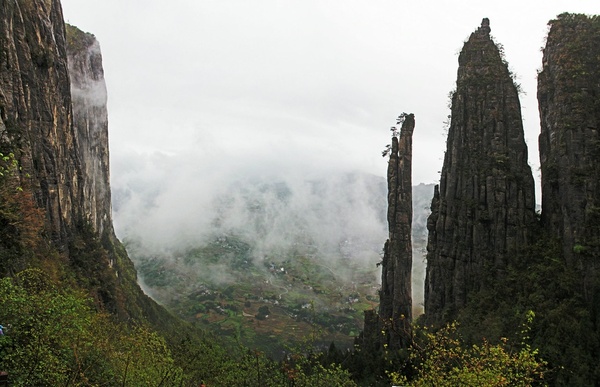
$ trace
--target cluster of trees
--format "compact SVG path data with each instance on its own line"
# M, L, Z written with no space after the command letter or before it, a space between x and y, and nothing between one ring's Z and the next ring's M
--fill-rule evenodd
M5 334L0 337L0 368L9 372L11 384L16 386L85 385L103 385L108 384L131 385L178 385L183 376L182 369L176 365L163 337L145 326L129 326L115 322L110 315L96 311L92 302L82 291L61 287L51 281L44 271L37 269L27 269L17 274L14 278L6 277L0 280L0 320L5 327Z
M406 386L438 386L442 387L465 386L519 386L544 385L547 368L547 363L538 357L538 351L530 346L527 341L534 314L530 311L528 315L528 319L522 330L523 340L518 346L511 345L508 338L501 338L498 343L493 344L484 339L481 344L467 345L458 332L458 324L454 322L435 332L429 332L426 328L420 332L422 345L413 346L409 352L409 360L413 367L411 380L404 374L389 371L388 375L393 383Z
M366 386L387 386L392 385L421 387L428 386L539 386L553 384L553 376L548 364L540 355L538 349L532 346L531 334L535 315L533 311L526 311L525 319L518 328L514 338L499 337L495 340L479 339L476 343L463 334L464 330L458 322L452 322L439 329L414 324L408 348L392 352L386 345L375 345L365 342L364 337L358 338L354 351L340 351L332 344L327 352L321 355L324 364L341 364L347 369L358 384ZM383 338L386 332L381 331Z

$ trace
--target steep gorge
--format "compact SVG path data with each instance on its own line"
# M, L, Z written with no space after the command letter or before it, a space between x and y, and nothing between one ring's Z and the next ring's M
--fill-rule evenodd
M515 308L540 308L541 321L533 336L544 352L559 366L557 353L571 351L572 363L582 363L581 369L564 377L565 382L597 382L599 311L598 261L600 244L599 152L600 40L599 19L576 15L562 15L551 23L538 90L542 128L539 154L542 162L543 209L541 227L536 220L533 181L527 159L517 90L499 50L490 37L489 22L486 18L465 44L459 58L457 87L452 99L452 117L440 185L436 190L428 223L429 234L425 321L438 326L457 317L479 293L509 295ZM100 309L106 309L123 320L176 321L139 290L134 267L113 232L109 180L106 96L99 46L93 36L71 27L64 28L59 0L2 2L0 8L0 148L3 154L14 152L21 166L17 177L44 213L46 235L51 241L54 257L74 270L76 281L90 292ZM392 349L408 346L411 317L411 184L410 171L414 117L408 115L398 139L394 137L388 172L388 219L390 236L384 251L380 319L391 324L386 342ZM546 233L559 242L561 255L546 251L526 262L537 236ZM524 268L530 283L514 278L514 267ZM501 308L489 312L493 318L517 310ZM545 293L534 293L543 287L553 288Z

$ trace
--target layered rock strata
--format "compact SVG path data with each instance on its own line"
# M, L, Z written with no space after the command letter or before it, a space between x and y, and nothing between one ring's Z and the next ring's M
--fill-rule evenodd
M582 15L562 14L555 20L551 21L546 46L543 52L543 68L538 77L538 96L541 126L539 142L542 177L542 221L544 228L561 241L564 257L569 266L582 272L585 297L590 301L593 297L593 283L600 267L598 260L600 256L600 18Z

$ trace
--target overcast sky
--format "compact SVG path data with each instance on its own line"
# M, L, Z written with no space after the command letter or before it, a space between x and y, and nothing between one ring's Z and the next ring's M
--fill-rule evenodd
M448 113L448 94L455 86L458 54L465 40L480 24L483 16L490 19L493 38L505 47L506 58L526 93L521 100L531 165L538 179L537 137L539 128L536 94L536 72L540 67L548 20L563 12L600 14L600 0L441 1L411 0L302 0L294 1L272 0L62 0L65 21L97 36L102 49L109 99L109 126L113 183L124 176L128 165L157 154L183 162L203 164L194 179L203 180L202 174L222 162L243 169L268 170L275 173L336 169L355 169L384 176L387 164L380 152L389 141L389 128L401 112L413 112L417 118L414 139L413 182L437 182L445 148L443 123Z

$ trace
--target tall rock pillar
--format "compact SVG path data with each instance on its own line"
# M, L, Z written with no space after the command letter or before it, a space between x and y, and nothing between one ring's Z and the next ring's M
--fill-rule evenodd
M388 189L388 214L389 238L385 244L382 265L382 287L380 293L380 304L379 317L387 334L386 339L389 348L394 349L407 346L410 339L410 331L412 316L411 272L412 268L412 170L412 138L415 125L414 114L405 115L399 137L392 137L392 144L387 173Z
M425 316L428 323L439 324L455 318L459 310L465 306L469 294L488 286L493 286L494 279L501 276L507 266L529 241L531 228L535 222L534 180L528 163L527 148L524 138L518 91L498 48L490 37L489 19L483 19L481 26L472 34L460 53L456 90L452 96L451 121L448 133L447 146L438 189L432 203L432 213L428 222L429 231L425 293Z
M593 283L600 267L600 19L583 15L563 14L551 22L543 57L543 69L538 77L538 95L541 129L539 140L542 181L542 222L545 228L562 242L563 254L568 265L582 272L585 297L589 300L593 297Z

